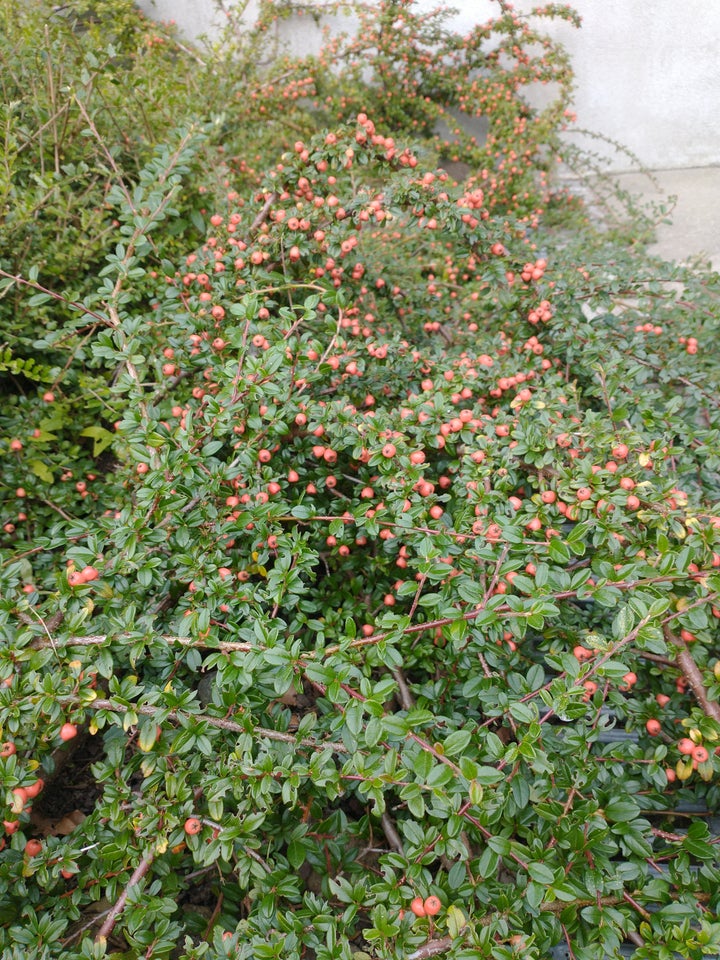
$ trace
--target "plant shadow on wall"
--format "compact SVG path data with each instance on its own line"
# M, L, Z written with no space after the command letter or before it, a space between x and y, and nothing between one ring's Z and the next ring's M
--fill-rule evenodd
M0 3L5 135L0 298L3 331L1 432L3 545L0 570L0 769L5 807L0 855L0 942L6 957L331 958L544 958L557 948L580 960L612 956L629 943L637 959L718 955L717 799L720 669L716 656L720 593L717 275L658 261L590 223L580 202L553 191L547 158L562 155L566 100L540 121L517 94L541 34L507 5L466 41L473 72L487 33L492 95L469 74L464 111L489 115L490 139L456 148L477 174L457 185L437 164L448 155L434 136L438 111L458 108L445 65L426 56L442 18L416 14L411 3L381 2L358 42L377 79L363 87L344 39L318 58L257 67L255 50L285 10L268 3L245 46L198 52L116 0L51 10L42 3ZM571 80L564 52L548 45L545 61ZM383 57L413 64L393 86ZM447 61L464 46L445 31ZM571 16L554 4L542 17Z

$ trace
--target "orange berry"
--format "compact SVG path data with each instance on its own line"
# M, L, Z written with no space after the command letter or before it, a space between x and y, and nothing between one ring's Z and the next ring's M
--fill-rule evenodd
M423 906L426 916L434 916L438 914L442 905L440 899L436 896L432 895L425 899Z
M202 829L202 823L197 817L189 817L184 824L184 830L187 835L194 836L200 833Z
M42 842L36 839L28 840L25 846L25 854L30 857L36 856L41 853L42 849L43 849Z
M34 799L40 793L44 786L44 782L40 777L36 781L25 788L26 794L28 799Z
M70 723L64 723L60 729L59 734L61 740L68 741L77 735L77 725Z
M660 734L661 730L661 724L656 718L652 718L647 721L645 725L647 731L650 736L656 736Z
M426 913L423 898L418 896L411 901L410 908L413 914L417 917L425 917Z

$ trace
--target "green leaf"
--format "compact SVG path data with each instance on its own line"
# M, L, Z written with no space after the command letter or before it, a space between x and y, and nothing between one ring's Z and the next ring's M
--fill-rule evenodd
M613 636L620 638L625 638L631 631L635 622L635 617L632 610L629 605L625 605L618 613L613 622Z
M295 870L299 869L305 861L306 857L306 846L301 840L293 840L288 844L287 851L287 857L290 864Z
M609 821L618 822L626 822L636 819L640 814L640 809L634 802L630 801L616 800L618 801L612 801L605 806L605 813Z
M552 884L555 875L553 870L544 864L537 862L532 862L528 864L528 872L531 878L538 883L548 886Z
M519 722L529 724L537 720L538 716L537 708L533 702L528 703L516 702L512 702L509 708L512 717Z
M552 537L549 541L547 549L549 557L556 563L563 565L567 564L572 556L566 544L556 537Z
M453 732L446 738L443 744L446 756L453 756L465 750L472 738L472 733L464 728Z
M481 784L485 786L494 785L504 779L505 775L503 772L489 766L480 766L476 772L475 779Z

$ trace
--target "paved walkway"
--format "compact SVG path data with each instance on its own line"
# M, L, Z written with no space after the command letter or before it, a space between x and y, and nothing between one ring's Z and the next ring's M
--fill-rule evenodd
M677 203L671 214L672 224L660 224L657 230L657 242L651 247L651 251L665 258L681 261L700 254L710 260L713 270L720 271L720 166L660 171L654 171L653 175L658 182L660 190L655 189L649 179L641 174L622 174L616 176L623 188L635 193L640 193L650 201L661 202L673 195L677 197Z

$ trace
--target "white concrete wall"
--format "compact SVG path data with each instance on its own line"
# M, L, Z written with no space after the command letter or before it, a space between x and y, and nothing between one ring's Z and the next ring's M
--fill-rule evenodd
M577 124L625 144L648 168L659 169L720 165L720 0L574 0L573 5L583 18L581 31L559 22L547 25L548 32L565 43L571 54L577 81L575 107L578 117ZM139 6L152 16L164 20L174 19L187 37L196 38L205 32L215 37L224 19L213 0L139 0ZM499 7L491 0L458 0L444 5L459 8L452 24L461 32L494 15ZM293 51L298 53L316 49L317 41L310 18L305 17L284 28ZM633 167L628 158L608 145L581 140L603 156L608 169L620 171ZM525 13L537 4L530 0L516 0L516 10ZM428 10L438 6L437 0L418 0L418 9Z

